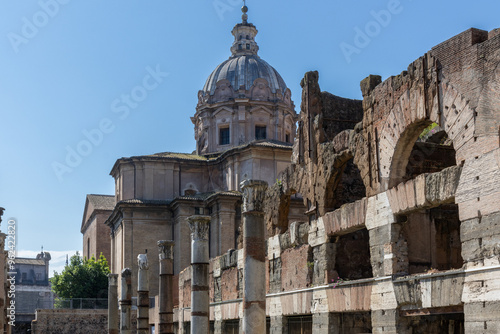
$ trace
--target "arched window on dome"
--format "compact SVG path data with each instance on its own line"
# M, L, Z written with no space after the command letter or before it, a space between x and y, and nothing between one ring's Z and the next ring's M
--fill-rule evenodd
M246 38L247 40L250 39L249 35L246 35Z

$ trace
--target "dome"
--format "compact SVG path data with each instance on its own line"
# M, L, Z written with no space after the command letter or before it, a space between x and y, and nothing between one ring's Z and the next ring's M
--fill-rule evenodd
M235 91L243 85L246 91L250 90L256 79L266 79L273 94L279 93L284 94L287 88L286 84L280 75L273 67L256 55L240 55L234 56L220 64L211 74L204 85L203 92L214 96L217 82L224 79L228 80Z
M285 143L290 146L296 133L296 126L297 116L291 96L291 91L279 73L258 55L259 47L255 40L258 30L253 24L248 22L248 8L244 5L241 23L236 24L231 32L234 37L234 41L230 49L232 55L216 67L214 71L208 77L202 90L198 91L198 102L195 115L191 119L194 125L197 154L202 155L225 151L230 149L261 140Z

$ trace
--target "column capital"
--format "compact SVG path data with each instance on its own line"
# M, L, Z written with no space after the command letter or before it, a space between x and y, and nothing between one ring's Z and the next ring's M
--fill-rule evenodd
M243 192L243 213L248 212L263 212L264 208L264 203L265 193L268 186L267 182L259 180L245 180L241 182L240 187Z
M161 240L157 242L157 243L159 251L159 259L161 260L170 259L168 260L173 260L174 256L174 248L175 242L171 240Z
M116 274L108 274L108 279L110 287L111 286L117 286L118 284L118 276L120 275Z
M137 258L138 264L139 271L140 270L148 270L149 268L148 259L147 254L139 254Z
M211 217L209 216L194 215L187 218L190 227L192 240L208 240L209 226L211 221Z

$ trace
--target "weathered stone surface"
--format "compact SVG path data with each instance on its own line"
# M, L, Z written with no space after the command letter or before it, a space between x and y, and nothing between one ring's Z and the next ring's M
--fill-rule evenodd
M500 212L488 215L478 218L474 218L461 223L462 254L463 259L468 262L481 260L500 255Z
M449 332L465 323L466 332L495 332L497 324L497 303L500 299L499 266L500 210L500 150L498 146L500 70L500 34L492 33L492 40L485 31L471 29L441 44L409 65L408 70L383 82L373 75L362 82L363 102L339 98L320 90L317 72L307 73L302 82L303 94L298 134L294 144L294 161L268 190L264 201L267 232L266 272L268 295L266 305L273 332L283 332L284 316L313 314L313 326L316 332L334 332L343 326L331 326L342 313L352 330L356 322L355 312L362 313L359 320L366 318L364 312L371 311L371 328L365 329L374 333ZM229 256L214 267L215 284L227 285L228 298L242 297L241 287L243 258L240 251L236 261ZM349 276L352 268L364 266L364 258L374 275L361 275L365 280L326 287L332 278ZM433 123L437 123L436 132L421 133ZM242 309L235 310L234 304L228 314L242 316ZM364 252L364 246L370 247L362 259L350 256ZM291 208L294 201L296 210L293 218ZM463 270L447 270L463 266Z
M411 279L396 280L394 283L394 290L398 304L406 309L411 309L440 307L456 305L461 305L462 301L462 293L464 281L464 273L459 273L454 275L433 277L424 276L420 277L416 276Z
M282 266L281 276L282 284L282 291L287 291L309 287L312 284L313 268L307 264L313 261L312 248L308 245L298 247L287 249L281 254Z
M343 205L340 209L328 213L323 216L323 221L325 226L325 230L328 235L340 235L349 233L364 228L365 224L367 199L365 198L353 203Z
M456 166L445 169L441 172L430 174L426 176L426 183L425 187L426 200L432 205L438 205L448 203L453 203L455 198L455 194L457 189L461 174L463 168Z
M335 266L336 250L336 245L332 243L327 243L313 248L313 262L309 262L308 266L313 268L313 284L318 285L329 284L332 279L336 278Z
M90 333L103 334L107 333L107 310L55 310L46 309L42 310L38 309L36 313L36 318L32 323L32 333L40 333L55 334L64 333L85 334Z

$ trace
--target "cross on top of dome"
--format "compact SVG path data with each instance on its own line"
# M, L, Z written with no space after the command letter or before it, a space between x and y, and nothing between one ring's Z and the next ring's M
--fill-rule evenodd
M244 5L241 9L243 13L242 18L242 23L237 24L233 29L232 33L235 39L231 48L232 56L251 55L257 55L259 48L255 41L255 37L258 32L256 28L252 23L248 23L248 14L247 16L248 8L246 5L246 1L244 1Z

